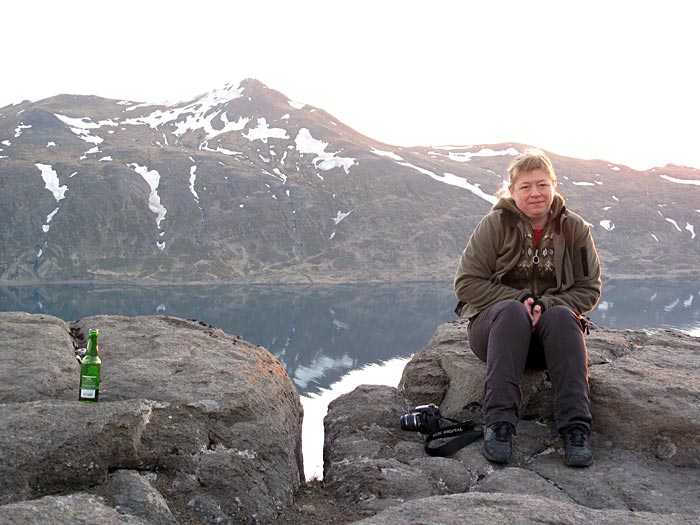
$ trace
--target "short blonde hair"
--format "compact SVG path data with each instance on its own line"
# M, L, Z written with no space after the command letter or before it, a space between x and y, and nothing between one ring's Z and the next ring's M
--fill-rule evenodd
M509 186L514 185L518 176L522 173L526 173L534 170L539 169L547 173L550 177L554 186L557 184L557 178L552 165L551 161L548 157L542 150L534 148L528 148L523 152L516 156L511 162L508 169L509 179Z

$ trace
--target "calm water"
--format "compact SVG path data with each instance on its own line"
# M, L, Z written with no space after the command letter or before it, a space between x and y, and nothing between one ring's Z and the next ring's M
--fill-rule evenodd
M187 286L103 285L56 285L0 287L0 311L19 310L53 315L68 321L95 314L142 315L161 314L201 320L267 348L281 361L301 394L320 392L351 370L397 357L409 356L422 348L429 340L438 324L456 319L451 281L402 285L283 286L277 285L242 286L236 285ZM606 282L601 302L591 316L594 321L604 326L626 328L675 328L700 334L700 283L650 283Z
M160 314L201 320L265 347L281 361L301 394L306 413L303 438L307 478L322 474L323 418L330 400L364 383L397 385L406 360L428 342L438 324L457 319L452 311L455 304L451 281L404 285L339 285L335 286L227 285L194 286L96 285L0 286L0 311L17 310L54 315L67 321L98 314L126 315L130 316ZM607 282L599 305L591 315L594 322L608 327L658 329L675 328L700 336L700 283L653 283Z

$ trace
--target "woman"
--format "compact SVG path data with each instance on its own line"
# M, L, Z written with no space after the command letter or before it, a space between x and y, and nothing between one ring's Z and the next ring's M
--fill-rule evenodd
M483 411L485 428L482 452L487 459L499 463L509 463L521 399L521 380L525 367L547 368L553 389L555 424L563 442L566 464L570 466L589 466L593 460L588 441L591 425L588 377L588 358L583 332L583 314L593 309L600 298L601 284L599 258L588 226L582 218L566 208L564 200L556 191L557 179L550 160L541 150L528 150L514 158L509 167L508 196L502 196L474 230L461 257L455 279L455 288L461 317L469 319L468 332L471 349L487 366Z

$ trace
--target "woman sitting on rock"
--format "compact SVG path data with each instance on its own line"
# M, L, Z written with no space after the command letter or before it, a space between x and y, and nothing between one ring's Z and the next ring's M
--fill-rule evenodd
M475 228L461 257L455 279L455 287L461 317L469 319L468 334L471 349L487 366L483 412L485 430L482 452L488 460L498 463L509 463L521 399L521 381L525 367L547 368L553 389L555 424L563 442L566 464L570 466L589 466L593 460L588 441L591 425L587 350L583 334L583 315L595 307L601 295L601 273L598 255L588 226L582 218L566 208L564 200L556 191L557 180L551 161L542 151L530 149L514 158L510 165L508 190Z

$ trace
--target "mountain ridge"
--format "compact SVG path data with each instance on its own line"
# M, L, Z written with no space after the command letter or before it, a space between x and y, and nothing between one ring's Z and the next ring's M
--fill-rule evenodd
M0 235L0 283L75 281L228 282L315 282L433 280L451 279L457 259L477 221L488 211L512 157L528 145L513 143L464 146L397 147L377 141L350 128L325 110L293 101L253 78L170 105L146 104L91 96L61 95L0 109L0 168L4 190L0 200L0 215L7 227ZM695 226L700 218L697 201L698 170L675 166L638 171L602 160L583 161L550 152L560 181L560 189L570 206L591 223L608 277L653 277L664 271L671 277L692 275L700 258Z

